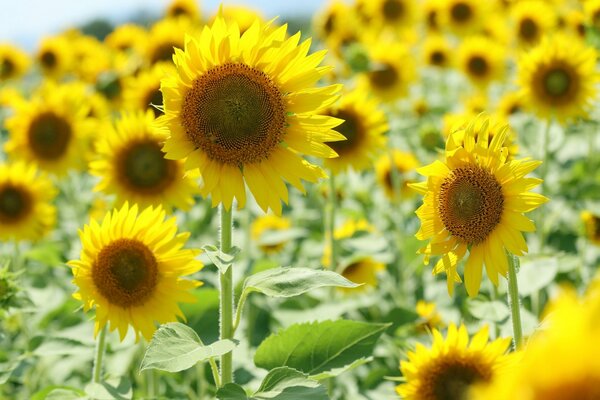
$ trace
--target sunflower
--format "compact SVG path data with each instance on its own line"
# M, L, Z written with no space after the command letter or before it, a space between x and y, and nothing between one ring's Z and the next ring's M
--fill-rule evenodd
M27 54L17 47L7 44L0 44L0 83L8 80L20 78L28 69L30 62Z
M366 11L370 16L369 20L374 28L381 31L388 31L392 32L409 28L412 26L416 16L417 8L416 2L409 0L374 0L366 3L367 7Z
M381 42L372 46L370 50L371 70L361 76L361 85L384 101L392 102L404 96L408 93L409 84L415 79L415 67L413 59L408 50L405 46L399 43L383 43Z
M344 59L344 50L348 48L351 44L359 41L361 28L360 20L354 8L342 1L332 1L323 12L316 15L313 24L317 33L327 46L327 48L332 50L333 54L339 58Z
M166 18L185 18L189 19L193 21L200 21L201 17L200 10L196 1L194 0L172 0L168 6L166 12Z
M521 92L507 92L501 97L497 106L497 111L498 115L504 118L508 118L509 116L517 114L522 112L523 106L523 101Z
M392 156L388 153L381 156L375 164L376 175L379 183L383 188L385 193L389 199L398 200L394 190L393 179L393 174L391 160L393 158L396 170L400 176L401 187L400 190L400 198L408 196L413 193L407 185L412 182L409 177L411 172L415 170L419 166L419 162L413 154L408 152L403 152L399 150L392 150Z
M139 204L142 208L149 205L162 205L168 212L174 206L187 211L194 203L193 196L199 192L198 185L193 177L185 174L182 161L165 159L161 148L168 134L165 130L155 126L153 113L149 110L123 114L114 127L107 126L102 138L97 144L98 158L90 163L90 173L101 178L94 190L116 195L118 205L128 201Z
M173 73L174 67L165 63L161 63L146 70L141 71L138 75L126 77L123 82L124 86L124 94L123 92L124 104L131 110L151 110L156 118L162 115L163 97L160 88L161 79L169 73Z
M142 54L145 41L147 40L148 32L142 27L135 24L130 23L126 24L120 25L104 38L104 42L108 47L119 52L130 52L138 54Z
M56 209L51 203L57 192L50 181L44 174L40 174L34 165L21 162L17 162L9 164L0 164L0 240L4 241L11 240L39 240L52 229L56 221Z
M514 36L520 46L531 46L537 44L541 39L543 35L554 29L556 22L556 16L554 11L547 2L539 0L532 0L528 1L518 1L511 9L511 13L515 28Z
M234 5L223 5L220 11L222 16L225 21L232 23L236 22L240 30L240 34L242 34L251 27L254 21L258 20L264 23L265 21L264 16L256 10L242 6ZM219 14L215 14L211 19L210 23L212 24Z
M415 310L420 318L420 320L417 326L417 329L423 331L431 331L439 327L444 327L445 324L441 316L437 310L435 303L431 302L427 302L423 300L419 300L416 305Z
M551 305L548 315L541 324L546 328L538 332L531 337L518 363L499 379L494 379L491 385L475 390L471 399L476 400L502 400L510 398L516 400L593 400L600 399L600 346L598 339L600 332L600 298L592 289L583 299L579 299L572 293L564 293Z
M587 116L587 112L596 96L596 85L599 76L596 67L597 54L594 49L583 44L580 40L558 35L551 38L544 38L540 44L527 53L523 55L518 64L519 70L518 80L526 107L544 119L554 117L562 122L572 118Z
M189 19L181 18L176 19L168 19L159 21L152 26L148 34L145 55L147 62L151 65L162 62L171 63L175 52L175 48L183 48L184 44L184 38L186 33L191 34L196 30Z
M79 31L75 31L71 36L69 41L73 55L73 71L78 78L89 83L95 83L100 74L111 69L111 54L110 49L97 39L93 37L81 34Z
M424 64L434 67L445 68L451 64L451 52L452 50L447 40L441 35L428 35L425 39L422 50Z
M587 24L597 29L600 29L600 0L589 0L584 3L584 11L585 17Z
M322 170L303 159L301 154L328 158L337 155L324 143L346 138L333 130L342 120L319 114L337 100L341 84L317 88L311 86L328 71L329 67L318 67L325 54L323 50L307 56L311 40L299 44L300 32L286 39L286 26L274 29L256 22L240 37L237 25L228 23L218 16L211 28L205 28L199 36L187 36L185 51L176 50L175 61L178 72L161 81L166 115L158 119L169 128L171 134L164 147L167 159L186 159L186 169L199 169L203 179L202 195L211 195L213 206L221 203L228 211L236 197L239 207L245 206L245 183L263 210L272 209L277 215L281 215L281 201L288 202L288 192L284 179L303 192L302 179L313 182L324 176Z
M507 366L511 364L511 357L505 354L511 342L510 338L497 339L488 343L489 334L487 325L478 331L470 340L465 325L458 327L452 323L448 328L446 339L437 329L432 330L433 342L429 348L417 343L415 351L408 351L408 361L401 361L400 368L407 382L396 387L397 393L405 400L466 400L470 388L477 384L489 382L496 377L502 375Z
M5 149L11 158L24 160L37 163L41 169L59 175L63 174L70 169L81 169L84 165L84 160L90 150L89 147L91 131L94 126L88 118L89 110L89 105L81 102L81 94L73 89L72 84L60 85L47 83L27 101L20 102L15 105L14 115L7 119L6 126L9 132L9 139L5 145Z
M334 231L334 238L336 241L340 241L344 239L366 235L370 234L375 232L375 227L372 225L364 218L358 219L350 218L344 222L341 226L336 227ZM331 260L331 243L328 235L321 260L322 265L330 268Z
M444 11L444 5L443 0L425 0L422 4L421 9L421 13L424 19L424 23L426 28L428 32L433 32L438 33L440 30L441 17Z
M355 89L354 91L344 94L339 104L326 111L328 115L345 121L335 129L344 136L346 140L327 143L340 157L324 160L324 166L336 174L350 167L357 171L361 171L371 167L374 159L386 146L387 140L384 134L388 129L387 121L384 113L379 109L376 101L369 99L367 93L359 89Z
M544 196L528 191L541 183L540 179L524 177L542 163L532 160L507 160L509 150L503 146L509 133L507 126L495 133L490 141L490 123L487 119L482 122L474 120L464 129L451 135L446 144L445 161L437 161L417 171L428 178L426 182L410 185L414 189L425 196L423 204L416 212L421 221L421 227L415 236L419 239L431 241L418 252L424 254L427 264L431 255L442 255L433 270L434 274L445 272L447 276L449 294L453 294L454 282L462 282L457 270L457 263L469 252L464 274L467 292L471 296L477 295L481 283L482 269L484 263L489 278L497 287L499 274L506 277L508 269L506 250L518 256L527 252L527 246L521 231L535 231L535 225L521 213L531 211L548 200ZM460 134L463 140L456 141Z
M448 28L457 35L465 35L474 33L481 29L483 21L486 21L487 9L486 2L482 2L477 0L444 0L444 8L441 16L443 26Z
M121 208L108 212L100 224L94 219L79 232L82 245L80 259L67 262L73 271L74 278L73 283L79 288L74 297L83 302L84 311L96 308L95 335L110 321L110 331L118 329L122 342L131 324L138 341L140 333L146 340L150 340L156 328L154 322L165 323L185 318L177 303L182 302L195 302L197 298L188 292L202 283L180 278L199 271L203 264L195 258L201 251L181 249L191 234L187 233L176 234L177 229L175 218L165 220L165 212L160 208L149 207L138 213L138 205L130 207L127 203Z
M504 73L505 67L504 65L506 57L503 47L494 41L483 36L476 36L465 39L461 44L458 51L457 62L459 67L472 83L480 87L487 87L492 81L500 79Z
M352 288L340 288L340 291L347 293L352 293L361 292L377 286L377 274L385 270L385 266L383 263L376 261L370 257L361 257L356 259L355 259L343 267L341 274L342 276L351 281L363 285Z
M584 223L585 227L586 234L589 240L596 245L600 245L600 217L596 215L589 211L584 211L581 213L581 217Z
M269 214L258 216L252 223L251 228L251 238L258 243L260 248L264 253L269 254L279 253L284 247L288 240L279 240L274 233L285 231L291 228L291 221L287 218ZM270 234L271 236L265 241L264 237Z
M578 36L581 40L585 40L586 33L585 16L582 11L576 10L569 10L565 16L565 29L572 34Z
M72 54L68 43L64 37L58 36L44 38L41 42L37 52L35 58L43 73L47 77L57 79L61 78L65 73L69 72L72 66Z

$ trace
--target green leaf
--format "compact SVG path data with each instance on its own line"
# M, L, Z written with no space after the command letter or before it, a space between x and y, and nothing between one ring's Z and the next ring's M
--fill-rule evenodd
M383 321L392 323L390 330L392 332L401 327L405 325L412 324L418 321L420 317L418 313L413 310L405 308L400 307L396 307L391 309L388 314L384 317Z
M219 290L215 288L210 288L202 287L192 291L192 294L196 297L196 301L192 303L182 303L181 308L187 320L186 324L196 332L197 332L204 343L211 343L217 341L219 337Z
M497 322L503 321L510 316L510 311L505 303L498 301L486 301L478 299L467 301L469 313L474 317L483 320Z
M230 253L224 253L217 247L213 245L204 245L202 249L211 262L217 267L222 274L226 272L229 267L233 262L240 249L236 247L233 247Z
M241 386L234 383L227 383L217 391L216 395L217 399L222 400L248 400L249 398L244 390Z
M91 399L100 400L128 400L132 399L132 389L131 384L127 378L122 377L118 379L109 379L100 383L91 383L86 386L85 392Z
M290 228L292 229L280 230L269 230L261 233L260 238L256 243L260 246L266 246L275 245L286 242L299 239L308 235L308 231L306 229L298 228Z
M337 273L329 271L297 267L280 267L263 271L250 276L244 281L243 293L247 294L254 291L259 292L272 297L291 297L296 296L316 288L333 286L340 287L353 288L361 285L350 281Z
M521 267L518 273L519 289L519 295L524 297L542 289L552 283L559 269L557 257L528 257L521 259Z
M339 376L340 375L345 372L352 370L373 360L373 357L364 357L356 360L350 364L343 367L331 369L330 371L324 372L310 376L310 378L319 381Z
M60 399L78 399L85 395L85 392L77 388L61 385L51 385L33 394L30 400Z
M88 346L76 340L59 337L46 338L33 352L36 356L65 355L71 355L80 354L90 349Z
M17 368L21 361L20 359L12 362L0 363L0 384L5 384L8 380L12 374L15 369Z
M157 369L170 372L176 372L188 369L199 362L228 353L236 347L237 343L231 340L223 340L215 342L208 346L204 346L195 331L183 324L179 323L168 323L160 327L155 333L147 349L141 364L140 371L147 369Z
M389 324L377 324L346 320L339 320L297 324L293 325L277 334L269 336L257 349L254 359L255 364L260 368L271 369L283 366L293 368L310 375L315 375L338 368L342 368L360 359L371 355L377 340Z

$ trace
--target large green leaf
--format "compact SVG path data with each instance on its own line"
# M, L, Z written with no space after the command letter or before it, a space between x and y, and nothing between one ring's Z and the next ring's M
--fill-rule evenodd
M189 368L193 366L198 362L207 360L227 353L233 350L236 346L236 342L229 340L223 340L204 346L195 331L183 324L179 323L168 323L160 327L155 333L147 349L141 364L140 370L151 369L157 369L170 372L178 372Z
M95 400L128 400L132 399L132 389L131 384L128 379L124 378L118 379L111 379L98 383L91 383L86 386L85 391L89 398Z
M296 369L310 375L315 375L338 368L342 368L364 357L369 357L372 353L377 340L389 324L377 324L346 320L337 320L299 324L293 325L283 331L269 337L257 348L254 359L255 364L259 367L271 370L278 367L285 366Z
M468 300L468 309L471 315L479 319L488 321L499 322L503 321L510 316L510 311L505 303L498 301L485 301L480 299Z
M217 398L221 400L295 400L300 399L323 400L328 400L329 398L325 387L316 381L311 379L306 375L294 369L286 367L279 367L270 371L264 379L258 391L248 398L243 388L234 384L227 384L217 392Z

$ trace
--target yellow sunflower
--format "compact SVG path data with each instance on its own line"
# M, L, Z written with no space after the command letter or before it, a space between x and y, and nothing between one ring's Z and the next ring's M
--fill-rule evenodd
M501 79L505 70L505 63L506 55L503 47L494 41L483 36L474 36L466 39L462 42L459 48L457 58L458 66L469 79L474 84L480 87L487 87L492 81Z
M337 105L326 111L328 115L345 121L335 129L344 136L346 140L327 143L340 157L324 160L324 166L336 174L351 167L354 171L361 171L372 167L374 158L385 148L388 139L383 135L388 129L387 121L384 113L378 107L378 102L368 98L368 94L358 88L344 95Z
M488 3L477 0L444 0L444 6L441 18L443 26L449 29L454 33L460 35L466 35L474 33L481 29L483 24L487 19Z
M587 24L597 29L600 29L600 0L588 0L584 2L584 11L585 17Z
M392 156L391 158L389 153L381 155L375 165L376 174L378 182L382 186L387 197L395 201L399 200L395 194L393 182L393 175L391 159L393 158L395 165L395 170L399 173L401 186L400 189L400 198L409 196L414 193L409 187L409 183L413 182L410 178L410 174L420 165L415 156L411 153L398 150L392 150Z
M586 34L585 16L582 11L576 10L569 10L565 16L565 21L566 23L564 28L567 30L567 33L574 34L584 41Z
M385 270L385 264L377 261L370 257L362 257L352 261L343 267L341 275L354 283L364 284L360 286L352 288L340 288L340 291L347 293L353 293L366 291L377 286L378 279L377 278L378 273Z
M264 16L256 10L242 6L230 5L223 5L220 11L222 16L225 21L232 23L236 22L240 30L240 34L242 34L251 27L254 21L258 20L264 23L265 21ZM219 14L215 14L211 19L210 23L212 24Z
M416 305L415 310L420 318L419 324L417 325L417 329L423 331L431 331L439 327L444 327L445 323L436 308L436 304L432 302L428 302L423 300L419 300Z
M24 75L28 68L30 63L29 58L26 53L17 47L9 44L0 44L0 82L4 82L13 79L17 79Z
M540 44L522 56L518 63L519 71L518 80L521 88L525 106L542 118L556 117L561 122L573 118L586 116L597 94L596 85L599 77L596 67L597 52L592 48L585 45L577 38L557 35L550 38L544 38Z
M421 13L424 20L424 24L428 32L433 32L437 33L440 31L442 19L443 19L442 15L444 12L444 0L425 0L421 6Z
M193 177L185 174L182 161L165 159L161 149L168 134L165 130L155 126L153 113L149 110L123 114L114 126L106 126L102 137L97 144L97 159L90 163L90 173L101 178L94 190L116 195L118 205L127 201L138 204L142 207L162 205L169 212L173 206L187 211L194 203L193 196L199 193L198 185Z
M166 13L166 17L171 18L187 18L193 21L200 21L201 17L200 10L196 1L194 0L171 0L171 1L167 8Z
M372 28L382 31L388 31L392 32L409 28L411 28L415 19L418 8L416 2L409 0L374 0L365 3L367 6L366 11L370 16L369 20Z
M94 126L88 118L89 112L89 105L81 102L81 96L70 84L58 85L47 83L27 101L16 103L14 115L7 119L6 126L9 132L9 139L4 146L11 159L21 159L38 164L41 169L59 175L63 174L70 169L81 169L85 164L84 160L89 152L91 130Z
M57 192L51 182L44 174L40 174L34 165L20 162L9 164L0 164L0 240L4 241L11 240L38 240L44 236L54 227L56 220L56 209L51 203Z
M511 15L514 22L514 36L520 46L531 46L536 44L541 40L542 36L554 29L556 22L556 15L553 9L547 2L539 0L517 1L511 8Z
M323 12L317 14L313 22L314 28L319 36L334 55L340 58L344 58L344 51L349 45L358 41L360 37L360 20L354 9L345 2L337 0L338 1L331 1Z
M384 101L392 102L404 96L408 93L409 86L415 78L415 66L414 61L407 48L403 45L399 43L380 43L373 45L370 49L371 70L361 76L361 85Z
M451 64L451 54L452 50L448 41L441 35L428 35L425 39L422 51L424 64L434 67L445 68Z
M104 38L104 42L108 47L119 52L130 52L140 54L143 52L144 44L147 39L148 33L144 28L135 24L130 23L126 24L120 25Z
M160 110L163 106L163 97L160 88L161 79L167 75L174 72L174 66L164 63L160 63L146 70L140 71L137 75L126 77L123 83L124 87L123 96L125 106L131 110L151 110L156 118L164 113Z
M334 231L334 239L337 241L344 239L361 236L375 232L375 227L372 225L364 218L358 219L350 218L344 222L341 226L336 227ZM331 266L331 242L329 239L329 234L327 234L326 242L321 260L322 265L329 267Z
M481 329L469 340L469 335L465 326L457 327L452 323L448 328L446 339L437 329L433 329L433 342L430 348L418 343L414 351L408 351L408 361L401 361L400 368L407 382L396 387L397 393L405 400L460 400L467 399L469 389L475 385L490 381L498 376L502 376L506 367L512 364L511 357L505 354L511 342L510 338L497 339L488 343L489 334L487 325Z
M94 37L81 34L79 31L75 31L69 38L70 48L73 54L73 71L78 78L89 83L95 83L100 74L111 69L111 51L105 44Z
M501 117L506 118L512 115L522 112L523 108L523 101L521 92L507 92L501 97L497 106L497 112Z
M48 37L43 39L40 44L37 52L35 58L43 73L47 77L57 79L61 78L65 74L70 71L73 62L72 55L69 45L65 38L60 36Z
M587 210L581 213L581 217L585 226L585 231L588 238L591 242L597 245L600 245L600 217Z
M469 256L465 266L464 276L467 291L470 296L477 295L481 282L483 264L493 284L498 285L498 275L506 276L508 269L506 250L518 256L527 252L527 245L521 232L535 231L534 223L523 215L547 201L544 196L528 191L541 183L540 179L524 177L542 163L532 160L507 160L508 149L502 146L508 134L508 126L493 135L493 139L489 141L490 123L486 120L482 123L473 120L462 132L463 139L458 143L454 140L459 136L453 133L447 141L444 161L437 161L417 171L428 178L426 182L411 185L415 190L424 195L423 205L416 212L421 221L421 227L415 236L419 239L431 241L418 252L424 254L427 264L431 255L442 255L433 270L434 274L445 272L447 276L449 294L453 293L455 282L462 282L456 268L469 249Z
M162 62L171 63L175 52L175 48L184 48L184 38L186 34L193 34L196 29L189 19L181 18L169 19L159 21L152 26L148 34L145 52L146 61L151 65Z
M284 247L287 241L279 241L273 242L271 239L276 239L275 235L272 235L268 243L260 243L264 236L268 234L279 232L287 230L291 227L291 221L287 218L269 214L258 216L252 223L251 228L251 236L253 240L259 243L259 247L264 253L269 254L279 253Z
M318 66L325 54L323 50L307 56L311 40L299 44L300 32L286 39L286 26L274 30L256 21L240 38L237 24L228 24L219 16L210 28L205 28L199 36L188 36L184 51L177 50L175 56L177 73L162 80L161 86L166 114L158 119L169 128L171 134L164 147L167 159L186 159L186 169L199 169L203 179L202 195L211 195L213 206L221 203L229 211L235 197L240 208L245 204L245 183L263 210L272 209L277 215L281 215L281 200L288 202L288 191L285 180L304 192L301 179L313 182L324 176L322 170L304 160L301 154L328 158L337 155L324 142L346 139L332 129L342 120L319 114L337 100L340 84L317 88L312 86L331 68Z
M162 324L185 318L177 303L182 302L195 302L197 298L188 291L202 283L181 278L199 271L203 264L195 258L201 251L181 249L191 234L187 233L178 233L175 218L165 220L165 212L160 208L149 207L138 213L138 205L129 207L127 203L122 208L106 214L100 224L94 219L79 232L82 245L80 259L69 261L74 277L73 283L79 288L73 297L82 301L85 312L95 307L95 335L109 323L111 332L118 328L121 342L127 334L128 329L131 325L138 341L140 333L146 340L150 340L156 328L155 322Z

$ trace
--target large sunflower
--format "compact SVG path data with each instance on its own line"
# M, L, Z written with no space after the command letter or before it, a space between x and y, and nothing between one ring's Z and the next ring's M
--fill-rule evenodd
M9 139L5 145L5 149L12 159L23 159L27 161L37 163L41 169L57 174L63 174L70 169L77 169L83 167L85 158L89 152L90 136L90 131L94 126L88 118L90 109L89 105L82 101L81 92L72 90L74 86L70 84L61 85L47 84L34 94L30 101L16 102L14 115L7 119L6 126L9 132Z
M511 363L510 356L504 355L511 342L510 338L498 339L488 342L489 335L487 325L474 335L469 342L469 335L465 326L457 327L452 323L448 328L446 339L437 329L433 329L433 344L428 348L418 343L414 351L408 351L408 361L401 361L400 367L406 381L395 388L403 400L466 400L470 389L475 385L487 382L502 374L503 370Z
M18 162L11 164L0 164L0 240L38 240L50 231L56 222L56 209L51 203L57 192L48 178L44 174L39 174L36 167L32 164L26 164L22 162Z
M84 311L96 308L95 335L110 321L110 331L118 330L122 341L131 325L138 340L140 332L146 340L150 340L156 328L154 322L165 323L184 317L177 303L182 302L194 302L196 298L187 291L200 285L198 281L182 279L181 277L195 273L202 268L201 262L195 259L200 251L181 249L189 237L189 233L176 234L177 228L174 217L165 221L165 213L161 207L155 208L149 207L138 213L138 205L129 207L127 203L120 209L107 214L99 225L94 219L79 232L82 244L80 259L67 262L73 271L74 283L79 289L73 296L83 302Z
M499 45L494 41L483 36L474 36L466 39L461 43L458 53L458 66L469 79L474 84L481 87L486 87L489 83L502 77L504 72L505 54L503 46Z
M20 78L28 69L30 62L27 54L17 47L7 44L0 44L0 83L12 79Z
M324 165L336 173L351 167L356 171L362 171L372 166L374 158L385 148L388 139L383 135L388 129L387 121L384 113L378 109L378 102L368 98L368 94L358 88L344 95L339 104L327 111L327 114L345 121L335 129L344 136L346 140L327 143L340 157L325 160Z
M242 208L245 203L245 183L263 210L272 209L276 214L281 215L281 200L288 202L288 192L284 180L303 191L302 179L313 182L324 176L322 170L304 160L300 154L329 158L337 154L323 142L343 140L343 136L331 129L343 122L333 117L318 114L336 101L340 84L318 88L312 86L331 68L318 66L325 54L323 50L307 56L311 40L299 44L300 32L286 39L286 26L274 29L257 21L240 37L237 25L227 23L219 16L210 28L205 28L199 36L187 36L185 51L177 50L174 58L178 73L162 80L161 87L164 99L165 115L158 120L169 128L171 134L164 147L167 159L186 159L186 169L199 169L203 179L202 194L211 195L213 206L221 203L229 210L235 197Z
M98 158L90 163L90 173L101 178L95 189L116 195L118 205L127 202L136 203L143 207L150 205L162 205L169 212L173 206L187 211L194 203L193 196L199 192L198 185L193 177L185 174L182 161L165 159L161 148L168 134L165 130L155 126L152 111L138 111L133 113L125 114L112 126L106 126L103 138L97 144Z
M418 252L423 253L427 264L431 255L442 255L434 269L435 274L445 272L447 276L449 293L453 294L454 282L462 282L457 270L458 263L469 250L469 254L464 273L467 292L471 296L477 295L481 282L483 264L493 284L498 285L498 275L506 276L508 269L506 250L516 255L523 255L528 249L521 231L535 231L534 223L523 215L547 201L544 196L528 191L541 183L540 179L524 177L542 163L531 160L507 160L508 150L504 145L508 132L508 127L496 132L490 141L489 121L480 122L474 120L464 130L460 143L456 143L457 134L451 134L447 142L444 161L437 161L417 171L428 178L426 182L410 185L425 197L423 204L416 212L421 221L421 227L415 236L419 239L431 241Z
M599 76L596 67L597 52L592 48L585 45L578 38L563 36L556 36L549 38L544 38L540 44L522 56L519 62L519 84L522 89L522 93L525 106L541 117L546 118L556 117L560 122L572 118L585 116L597 94L596 85Z

